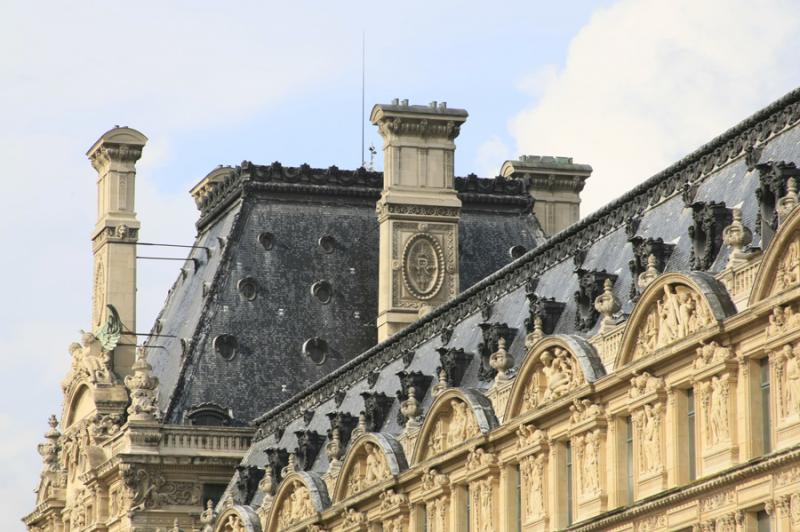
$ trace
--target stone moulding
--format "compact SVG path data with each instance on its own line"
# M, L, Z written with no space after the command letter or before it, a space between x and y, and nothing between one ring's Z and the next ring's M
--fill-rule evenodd
M479 311L482 305L497 299L523 285L531 278L538 277L549 268L571 257L577 249L581 249L605 235L624 226L626 221L638 217L651 206L681 193L686 182L700 183L707 174L737 158L744 157L756 147L800 120L800 89L796 89L644 182L605 207L551 238L547 242L469 288L456 297L390 338L358 356L327 377L253 421L262 437L301 415L301 410L320 404L334 395L336 389L349 386L363 378L366 372L380 368L392 361L401 358L406 350L413 349L439 333L449 323L453 323Z

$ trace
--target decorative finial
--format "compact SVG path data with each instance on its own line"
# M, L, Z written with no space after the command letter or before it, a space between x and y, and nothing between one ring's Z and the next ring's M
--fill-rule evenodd
M326 446L326 455L331 466L332 467L340 465L343 448L342 448L339 427L332 429L330 440Z
M782 223L790 213L798 204L797 182L795 177L790 177L787 181L787 194L778 201L776 208L779 218L779 222Z
M506 351L506 340L501 336L498 341L498 349L490 356L489 365L498 372L495 377L495 383L498 384L508 381L508 370L512 368L514 364L514 358Z
M414 386L409 386L407 392L407 399L401 403L400 408L402 415L406 417L406 423L405 425L406 429L412 429L417 428L421 425L418 419L422 412L419 402L416 397L416 390Z
M48 424L50 428L45 434L45 442L38 445L37 449L43 460L45 471L57 471L59 468L59 463L58 456L60 448L59 443L60 433L57 429L58 422L55 415L51 415L48 420Z
M643 291L660 275L657 265L658 261L655 255L651 253L647 258L647 265L645 271L639 275L637 282L639 289Z
M449 387L448 382L447 373L444 368L439 368L438 373L438 380L437 384L433 386L432 392L432 396L436 397Z
M740 208L734 208L732 211L733 220L731 224L724 229L722 235L724 244L732 248L729 257L727 267L731 268L741 263L746 260L747 254L743 249L752 242L752 231L742 223L742 214Z
M613 316L621 309L621 305L618 299L613 292L613 282L610 278L606 278L604 282L604 292L595 299L595 308L603 317L600 329L600 333L604 333L615 325Z

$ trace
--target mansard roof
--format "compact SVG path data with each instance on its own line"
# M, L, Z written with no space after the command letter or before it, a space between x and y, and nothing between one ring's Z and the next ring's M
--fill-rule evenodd
M383 173L364 170L318 169L307 166L286 167L278 163L265 166L244 162L236 167L217 167L191 190L200 212L195 247L172 288L147 342L149 359L160 382L160 405L169 421L201 423L209 417L197 414L199 406L210 403L232 414L226 424L243 424L312 385L376 343L378 244L378 223L374 208L382 187ZM459 226L461 287L467 287L511 261L510 248L517 246L530 250L545 240L532 211L526 182L509 178L483 179L473 175L456 179L456 187L463 204Z
M403 431L397 394L406 388L405 379L416 372L436 382L443 377L449 386L487 391L490 385L488 358L501 336L519 367L527 352L525 337L540 323L542 334L561 334L588 338L598 333L601 323L593 302L609 280L621 307L616 319L623 320L632 312L642 294L635 281L646 269L648 255L653 255L658 272L693 272L719 273L727 264L729 249L721 243L721 229L730 224L732 208L740 209L743 223L755 231L753 247L766 246L768 236L755 230L762 220L757 194L773 161L797 161L800 138L800 88L763 109L586 218L465 290L458 296L380 344L376 345L255 420L258 430L252 447L242 463L262 468L270 449L294 450L305 441L297 436L315 432L323 439L330 426L329 420L340 416L377 415L381 425L370 429L397 436ZM322 474L329 466L324 452L318 452L308 469ZM435 398L430 385L423 396L417 395L424 413L428 412ZM605 371L612 372L615 360L604 359Z

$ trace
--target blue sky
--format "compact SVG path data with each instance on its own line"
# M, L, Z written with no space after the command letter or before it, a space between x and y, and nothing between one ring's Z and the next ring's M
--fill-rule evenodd
M493 175L505 159L524 153L572 156L596 169L583 194L586 215L799 84L797 64L800 9L794 1L761 1L756 12L746 0L511 2L214 2L205 0L138 3L124 6L111 2L0 2L0 155L4 165L0 198L0 239L4 250L0 273L6 282L0 313L0 362L0 530L22 530L17 516L32 509L40 460L34 448L45 431L47 415L61 410L60 382L70 362L67 347L89 323L91 260L89 233L95 220L95 175L84 154L99 135L117 123L137 128L150 137L137 180L137 207L145 241L189 243L194 235L195 210L187 190L216 165L243 161L352 168L360 164L361 32L367 40L367 107L399 96L420 104L438 99L471 114L457 142L456 172ZM148 329L178 271L173 262L139 264L139 329ZM373 126L367 126L367 144L381 145Z

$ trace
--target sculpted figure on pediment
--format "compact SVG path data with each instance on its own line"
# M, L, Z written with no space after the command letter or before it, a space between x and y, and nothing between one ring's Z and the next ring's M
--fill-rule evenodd
M308 488L303 485L299 482L295 482L293 491L285 497L278 512L278 528L281 529L287 528L296 523L312 517L316 512Z
M784 258L780 262L777 269L777 273L773 293L778 291L785 290L800 283L800 240L794 240L787 248Z
M769 323L766 330L766 334L767 338L776 337L800 326L800 314L795 313L791 305L787 305L786 307L776 306L773 310L769 317Z
M638 336L636 350L636 357L647 355L658 349L688 336L712 323L712 318L707 304L699 294L687 286L679 284L666 284L663 288L663 294L650 311Z
M526 406L530 409L557 399L567 394L574 389L585 383L585 378L576 360L566 349L556 346L544 351L539 355L537 368L530 379L530 383L524 392L524 399Z
M478 434L478 429L471 413L468 409L468 405L462 401L455 399L451 399L450 404L452 409L452 413L448 429L447 437L448 447L453 447Z

